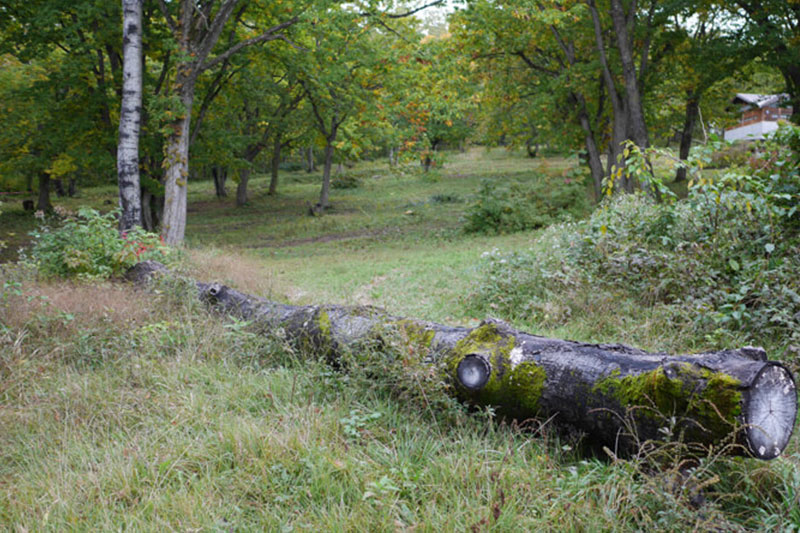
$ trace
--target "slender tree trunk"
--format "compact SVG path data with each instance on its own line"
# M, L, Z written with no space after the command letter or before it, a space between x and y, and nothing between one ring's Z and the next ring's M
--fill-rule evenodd
M625 162L617 161L623 150L622 145L629 137L629 121L626 103L619 92L609 65L605 47L605 39L598 9L594 0L587 0L592 17L596 46L602 69L602 73L608 95L612 105L613 116L612 121L612 133L608 148L608 155L606 175L610 177L616 166ZM615 184L615 188L620 188L627 192L632 192L632 186L629 179L623 174L620 184Z
M527 156L530 158L536 158L538 154L539 145L534 138L528 138L525 143Z
M173 132L169 137L166 150L165 197L164 211L162 219L162 235L168 245L177 245L183 241L185 232L187 207L187 193L189 162L189 140L191 113L194 93L193 86L195 81L194 77L187 78L179 75L176 84L181 87L180 98L183 105L183 115L173 123Z
M249 179L252 170L250 166L241 169L239 173L239 182L237 188L236 201L236 205L240 207L244 206L247 202L248 199L247 190Z
M146 190L143 190L141 195L142 215L142 226L148 231L154 231L154 221L151 203L152 193Z
M643 150L649 146L648 134L638 80L633 55L633 40L630 35L627 20L621 0L611 0L611 17L617 39L617 45L621 60L625 87L625 96L630 132L630 139ZM632 5L629 9L635 9Z
M38 176L38 184L39 188L38 193L37 210L45 212L49 212L52 208L50 201L50 176L45 171L41 171Z
M323 179L319 202L318 201L317 208L318 214L322 213L329 205L330 180L333 161L334 148L333 144L335 140L335 135L336 131L334 128L334 133L326 141L324 156Z
M313 149L313 145L309 145L307 149L307 161L306 172L311 173L315 171L315 158Z
M215 187L215 193L218 198L222 198L227 197L226 183L227 177L227 167L223 167L218 165L214 165L211 169Z
M687 161L690 152L693 134L699 111L699 100L695 94L690 94L687 100L685 110L685 118L680 140L679 157L681 161ZM676 172L675 182L679 182L686 179L687 169L684 167L679 167Z
M52 184L57 196L62 197L66 196L66 193L63 184L62 178L52 179Z
M121 209L120 224L120 231L127 231L142 224L142 213L139 168L139 139L142 98L142 8L143 0L122 0L123 16L123 76L122 99L120 110L119 139L117 150L117 163L119 194L119 201Z
M77 191L77 180L74 178L70 178L68 182L68 186L67 193L70 198L74 197Z
M781 66L780 70L783 76L789 95L790 104L792 107L792 114L790 118L791 122L796 125L800 125L800 65L793 63Z
M281 151L282 146L281 141L281 137L276 133L273 143L273 152L271 162L271 178L268 193L268 195L276 195L279 177L279 171Z
M609 157L607 163L607 175L611 175L615 167L624 166L625 162L622 158L624 143L630 138L629 133L629 116L627 111L627 107L622 101L618 100L613 105L613 114L612 137L609 146ZM628 193L633 192L634 187L632 182L624 172L615 187L619 188L623 191Z
M602 194L602 182L604 175L603 167L591 122L588 112L585 99L582 94L575 94L574 99L578 106L578 114L580 123L584 133L584 141L587 153L587 161L590 169L592 180L595 200L599 201Z

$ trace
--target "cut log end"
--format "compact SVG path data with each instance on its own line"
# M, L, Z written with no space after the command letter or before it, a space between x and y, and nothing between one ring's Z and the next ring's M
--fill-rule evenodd
M482 355L476 354L469 354L460 362L457 368L457 375L459 380L467 389L474 390L478 390L484 387L488 381L491 374L491 367L489 362Z
M795 383L789 371L779 365L769 365L760 371L750 388L749 397L744 410L747 441L751 452L758 458L768 460L777 457L787 446L794 427L797 411L797 395Z

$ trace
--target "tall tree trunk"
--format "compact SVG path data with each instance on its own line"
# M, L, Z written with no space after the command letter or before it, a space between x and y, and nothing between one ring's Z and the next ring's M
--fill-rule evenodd
M77 182L76 178L70 178L68 182L68 186L67 193L70 198L74 197L77 191Z
M790 118L791 122L796 125L800 125L800 65L793 63L781 66L780 70L783 76L789 96L789 101L792 108L792 114Z
M609 65L605 47L605 40L599 13L594 0L587 0L592 17L596 46L602 69L602 73L608 95L612 105L613 116L612 121L612 133L608 148L608 157L606 175L611 176L616 166L625 162L617 161L623 150L622 145L629 137L629 120L626 102L622 97L617 87ZM619 187L626 192L632 192L633 187L626 175L623 173Z
M604 175L602 163L587 108L585 99L582 94L574 94L573 99L577 103L579 120L584 133L584 143L586 148L588 164L590 169L592 180L595 200L600 201L602 194L602 182Z
M148 231L154 231L156 226L153 214L152 204L153 194L146 190L143 190L141 195L142 215L142 226Z
M247 190L250 175L252 170L250 166L241 169L239 173L239 182L237 186L236 203L237 207L242 207L246 204L248 199Z
M334 130L334 134L326 140L324 156L323 179L319 202L316 207L316 214L321 214L329 205L330 180L333 161L335 134L335 128Z
M692 93L688 97L685 108L685 118L680 140L679 157L681 161L687 161L691 147L693 133L698 115L699 111L699 99L696 94ZM684 167L679 167L676 172L675 182L679 182L686 179L687 169Z
M306 170L309 174L316 170L315 165L315 158L313 149L313 145L309 145L307 149L307 161Z
M52 184L57 196L62 197L66 196L66 193L63 184L62 178L52 179Z
M621 60L625 87L625 96L630 132L630 139L638 146L643 149L647 148L649 144L647 130L638 80L633 55L633 39L629 32L628 21L621 0L611 0L611 17L617 39L617 45ZM635 9L634 3L628 9Z
M117 165L119 192L119 200L121 211L119 226L120 231L127 231L142 224L142 213L139 168L139 139L142 98L142 0L122 0L123 16L123 76L122 99L120 110L119 139L117 150Z
M217 198L222 198L227 197L226 183L227 177L227 167L223 167L218 165L214 165L211 169L215 187L215 191Z
M49 212L52 208L50 201L50 176L45 171L40 171L38 177L38 184L39 188L38 193L37 210L45 212Z
M612 136L609 145L609 155L607 163L607 175L610 176L616 167L624 166L625 162L622 158L623 154L625 141L629 139L629 117L627 107L621 100L617 100L613 103ZM623 172L616 186L625 192L632 193L634 188L632 181L628 178L627 174Z
M276 195L279 177L279 171L281 151L282 146L281 141L281 136L276 132L274 141L273 142L273 152L271 162L271 178L269 186L268 195Z
M183 115L172 124L173 131L168 140L166 149L165 198L164 211L162 219L162 235L168 245L177 245L183 241L185 232L187 207L187 185L189 165L189 140L191 113L194 93L193 87L195 80L193 76L188 78L179 75L175 85L181 86L180 98L183 105ZM177 70L181 73L181 67Z

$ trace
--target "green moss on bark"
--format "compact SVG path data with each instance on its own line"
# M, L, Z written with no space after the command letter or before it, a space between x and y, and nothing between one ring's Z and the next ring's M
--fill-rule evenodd
M534 361L530 360L514 364L511 359L511 353L515 346L514 337L502 335L495 324L486 323L471 331L469 335L457 343L444 362L447 374L456 385L462 397L480 405L490 405L496 407L499 412L517 417L535 416L538 411L540 398L544 389L546 374L543 368ZM464 358L473 354L479 355L487 359L491 367L491 373L487 382L480 390L475 391L467 389L460 384L457 375L458 366Z
M741 403L742 399L739 380L720 372L716 372L687 363L670 366L668 370L659 367L651 371L622 377L617 369L593 386L592 392L614 400L623 408L639 406L649 408L649 415L654 418L660 415L664 417L678 416L699 423L690 426L690 432L701 432L706 430L716 434L723 433L734 428L741 413Z

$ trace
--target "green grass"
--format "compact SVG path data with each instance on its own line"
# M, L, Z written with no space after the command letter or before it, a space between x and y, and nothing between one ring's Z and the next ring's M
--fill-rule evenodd
M485 412L471 413L449 401L422 368L385 367L385 353L366 354L365 366L343 374L274 340L254 334L246 325L209 315L183 287L166 285L149 294L121 284L41 283L22 271L0 270L4 290L0 298L0 529L23 531L105 530L184 531L529 531L778 530L799 524L800 452L795 439L783 457L769 463L708 456L680 479L678 458L617 460L580 455L572 439L558 436L548 424L521 429L501 423ZM458 222L481 179L558 177L567 163L562 159L532 159L498 150L474 149L464 154L452 154L437 180L389 170L384 163L361 164L350 170L362 180L361 188L332 191L333 211L317 219L306 215L306 203L316 201L319 176L284 172L279 196L266 196L267 178L253 179L250 204L241 210L214 198L211 183L191 184L185 271L202 280L217 279L247 291L290 303L378 304L392 313L455 324L476 325L468 300L482 274L478 267L485 252L530 249L547 255L534 232L492 237L463 235ZM638 309L621 297L588 293L570 296L584 302L580 316L528 324L533 332L583 340L627 342L651 349L692 350L697 340L680 337L681 324L661 324L657 310ZM115 198L113 188L86 191L69 208L83 201L97 207ZM0 222L15 220L18 233L34 227L31 221L4 204ZM707 503L697 510L691 502L701 486Z

